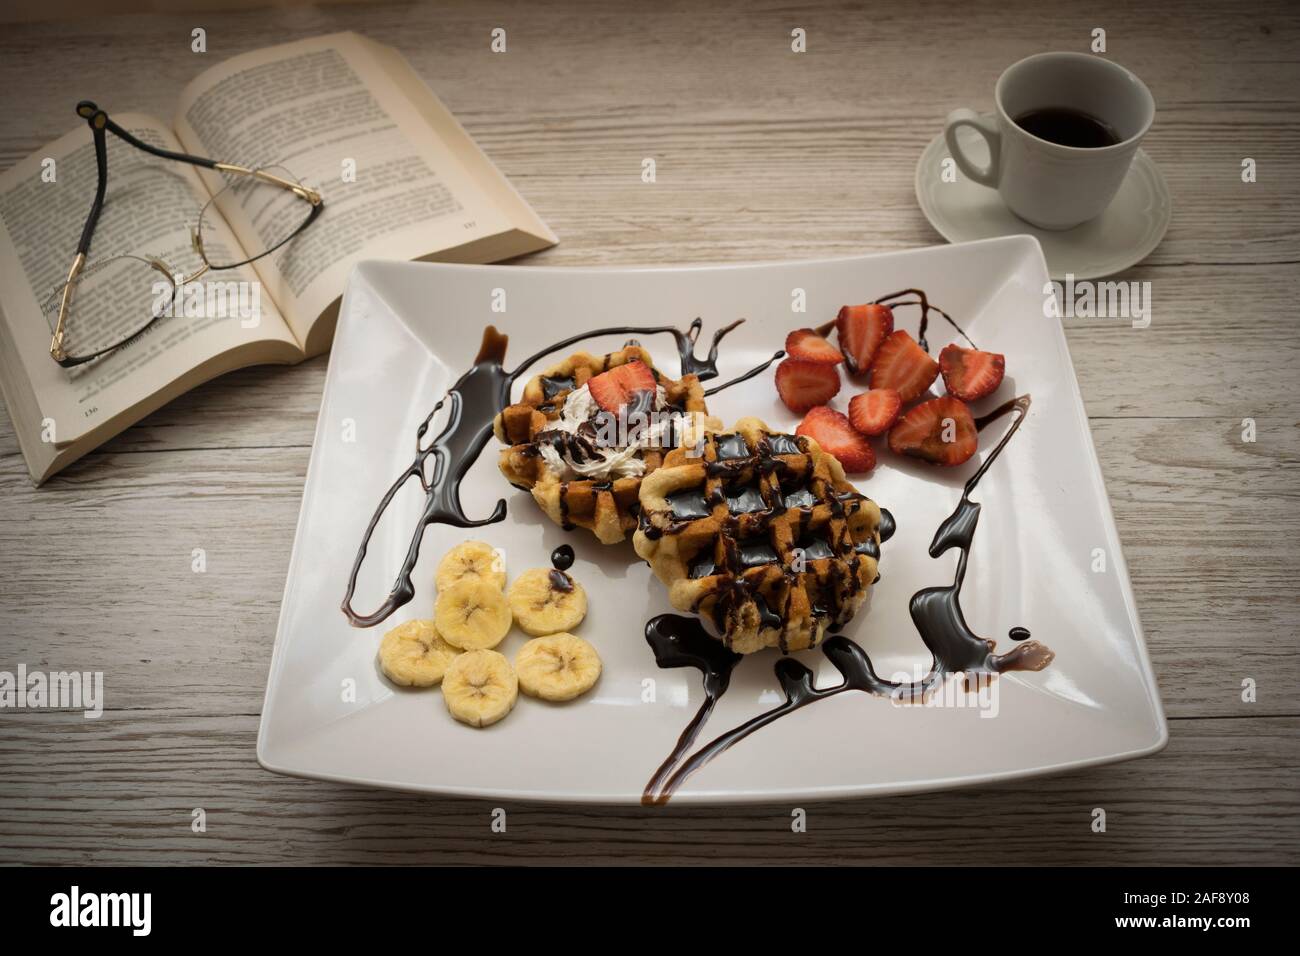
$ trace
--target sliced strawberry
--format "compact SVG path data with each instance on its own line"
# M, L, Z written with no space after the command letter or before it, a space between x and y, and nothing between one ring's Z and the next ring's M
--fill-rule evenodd
M847 365L851 372L858 373L868 370L879 346L894 329L892 310L888 306L876 304L843 306L837 315L836 326L839 344L845 355Z
M965 401L973 401L984 397L995 391L1003 381L1005 369L1005 357L1001 354L963 348L952 343L940 351L939 364L948 393Z
M610 373L604 373L588 379L587 386L592 397L603 410L610 412L616 412L626 401L625 393L619 384Z
M878 349L871 365L871 385L873 389L887 388L895 390L903 403L911 402L924 394L939 373L939 364L920 347L908 332L899 329L887 336Z
M846 472L856 473L869 471L875 467L875 454L865 438L855 430L846 416L826 406L818 406L810 409L796 430L796 434L812 437L822 449L839 460Z
M906 455L944 466L954 466L962 464L974 455L978 446L978 434L969 409L963 401L949 396L943 396L922 403L909 410L890 430L888 440L889 448L897 454Z
M841 383L836 365L787 358L778 365L775 374L775 383L781 399L792 412L803 413L816 406L825 404L839 391Z
M824 337L812 329L806 328L793 331L788 336L785 343L785 350L790 357L798 360L833 365L844 361L844 355Z
M872 436L883 434L896 422L903 402L896 390L885 388L868 390L856 396L849 403L848 417L854 428L865 435Z
M592 397L603 410L610 412L616 412L631 400L633 393L647 389L653 391L657 384L652 371L643 361L634 361L612 368L588 380L587 387Z
M606 374L612 374L629 395L635 391L648 390L653 390L658 386L653 372L650 367L640 360L634 360L624 364L612 367Z

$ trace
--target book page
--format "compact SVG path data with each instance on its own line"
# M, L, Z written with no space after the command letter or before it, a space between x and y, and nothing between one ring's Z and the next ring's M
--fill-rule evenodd
M376 45L353 33L343 33L300 41L236 57L204 73L182 93L175 123L178 136L192 152L247 167L280 164L324 196L324 211L301 235L255 264L300 342L306 340L312 324L340 296L352 266L363 258L415 259L503 233L519 226L484 187L481 169L470 169L391 79L376 53ZM246 250L274 242L276 225L224 193L217 203ZM220 173L203 172L214 194L225 184Z
M49 356L52 328L42 307L65 280L96 191L97 175L91 131L84 125L0 175L0 301L11 338L42 417L54 421L54 444L65 446L223 353L259 342L275 345L256 361L291 361L302 352L253 270L245 268L208 274L214 285L199 284L186 290L191 298L178 297L173 311L128 344L91 363L65 370ZM87 258L87 266L117 253L151 256L188 275L202 262L190 244L190 228L209 196L192 166L149 155L108 134L108 192ZM159 121L139 115L123 114L113 119L142 140L168 149L181 149L177 140ZM95 316L112 327L132 328L146 320L124 313L126 302L94 302ZM216 255L234 256L240 245L224 223L215 220L210 246ZM204 297L210 288L242 297L242 304L256 305L256 317L242 314L228 299L218 310ZM131 298L129 309L139 309L139 299Z
M436 131L440 139L472 174L476 182L513 223L515 228L536 237L536 242L524 242L530 252L556 244L558 238L476 143L455 117L422 80L403 55L395 49L367 38L362 38L390 80L419 114L427 126Z

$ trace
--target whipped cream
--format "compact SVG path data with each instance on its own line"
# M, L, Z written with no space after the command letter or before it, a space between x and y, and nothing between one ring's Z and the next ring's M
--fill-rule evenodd
M560 419L548 427L574 435L581 424L594 418L601 409L591 395L588 386L584 385L570 392L565 399Z
M538 443L539 451L549 470L562 480L577 478L604 480L626 477L640 477L646 471L640 452L646 447L661 447L673 422L666 416L657 416L645 427L639 428L629 445L618 447L594 445L594 456L582 462L557 449L553 443L542 441ZM567 395L559 418L545 429L576 436L580 427L596 418L601 409L585 384ZM667 406L666 393L662 386L657 386L652 411L661 411Z

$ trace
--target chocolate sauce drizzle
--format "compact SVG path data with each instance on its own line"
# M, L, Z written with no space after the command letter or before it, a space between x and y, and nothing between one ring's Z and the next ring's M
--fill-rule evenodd
M892 512L887 509L882 507L880 510L881 516L877 531L882 544L890 540L896 532L896 523Z
M514 377L501 367L509 340L492 326L486 327L475 363L447 392L417 429L416 455L412 463L387 490L368 525L354 561L341 609L354 627L369 627L379 623L414 597L412 577L425 528L434 521L465 528L482 526L502 520L506 513L505 500L499 500L489 518L474 520L465 515L459 499L459 482L476 459L489 437L495 412L486 415L484 410L504 407ZM412 477L417 477L426 496L423 511L410 542L399 576L383 603L372 614L359 614L351 607L357 579L373 532L385 511L402 486ZM434 417L446 404L450 411L441 433L426 447L420 447ZM425 462L433 458L433 479L425 477Z
M745 321L741 318L714 332L707 358L696 357L694 349L703 323L697 316L685 332L674 326L641 327L629 326L606 327L572 335L537 351L509 373L503 367L508 338L492 326L485 328L479 352L472 367L456 381L417 429L415 458L386 491L368 525L356 555L341 608L353 627L374 627L415 597L412 576L426 528L437 522L467 529L502 521L506 514L506 500L499 500L488 518L472 519L465 514L460 501L460 483L481 452L491 434L494 417L508 404L512 385L521 374L546 355L589 338L613 334L671 334L679 351L681 375L694 374L701 380L716 378L719 341ZM427 498L397 578L386 598L373 613L359 614L352 606L358 577L372 535L387 508L404 484L417 477ZM436 414L446 406L449 417L439 433L426 448L421 446ZM710 394L760 373L766 365L711 390ZM565 384L552 379L542 390L558 394ZM432 477L426 477L426 462L432 459Z
M704 391L705 396L711 396L738 383L755 377L763 372L774 362L784 357L786 353L782 350L778 350L770 359L729 381L713 387Z
M948 313L931 303L923 290L908 288L879 298L872 304L888 305L891 309L904 306L920 306L921 314L918 327L917 342L925 352L930 352L926 336L930 313L934 312L943 318L973 349L978 347ZM836 320L832 320L816 328L818 334L825 336L836 326ZM904 298L910 295L916 298L909 300Z
M646 624L645 634L660 668L695 667L702 672L705 698L699 709L685 727L672 751L655 772L646 787L642 803L652 803L651 799L694 743L717 702L728 688L731 674L742 657L708 634L698 618L663 613Z
M965 621L959 599L981 506L969 497L1023 421L1031 402L1026 394L1012 400L980 419L981 427L1011 412L1017 412L1015 421L966 484L956 509L937 529L928 552L935 559L956 547L960 553L954 581L949 585L925 588L913 595L908 604L913 623L934 660L928 674L919 681L904 684L886 680L877 675L864 649L843 635L831 636L820 647L844 680L827 688L816 688L810 668L786 656L775 663L775 675L786 697L783 703L718 736L688 757L684 757L730 681L731 674L740 659L708 634L698 619L666 613L650 620L645 635L660 667L695 666L704 674L705 699L669 756L653 775L643 791L642 804L661 805L696 771L725 751L768 724L811 703L852 690L914 703L923 701L928 693L954 674L962 673L967 681L976 674L994 675L1014 670L1040 670L1052 662L1053 652L1036 641L1027 640L1003 655L994 654L995 642L976 635ZM882 511L881 536L885 540L885 515ZM892 515L888 518L889 534L894 532Z

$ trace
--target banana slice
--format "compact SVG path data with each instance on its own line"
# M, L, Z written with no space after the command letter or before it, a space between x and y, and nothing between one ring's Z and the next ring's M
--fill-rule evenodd
M505 590L506 580L504 553L484 541L470 540L457 545L442 558L435 572L435 588L439 593L460 580L466 579L481 580L491 584L499 590Z
M379 660L382 671L392 682L402 686L429 687L438 684L443 678L446 668L461 651L444 641L438 633L432 620L411 620L391 629L385 634L379 649Z
M568 701L580 695L594 686L602 671L602 662L593 646L584 640L567 632L532 639L523 645L517 654L515 664L520 688L528 695L551 701Z
M511 610L520 628L530 635L541 636L567 631L577 626L584 619L587 609L587 598L581 585L569 574L544 568L536 568L527 571L517 577L509 588L508 595Z
M457 656L446 669L442 685L442 693L448 710L455 719L475 727L485 727L502 719L511 711L517 700L519 683L515 672L507 658L493 650L472 650Z
M483 580L464 578L449 586L439 594L435 603L434 624L446 643L465 650L494 648L510 630L512 619L511 609L504 594L496 586Z

